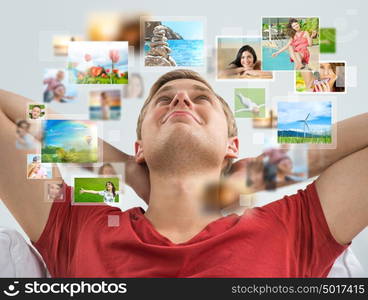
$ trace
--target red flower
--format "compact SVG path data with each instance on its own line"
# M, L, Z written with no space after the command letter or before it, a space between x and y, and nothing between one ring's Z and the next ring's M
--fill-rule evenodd
M101 76L104 78L106 78L107 77L105 73L104 72Z
M110 71L110 69L106 69L106 72L109 73Z
M123 77L125 76L125 73L120 73L120 76Z
M117 69L113 69L113 73L118 74L119 70Z
M101 67L91 67L90 70L91 75L94 77L95 77L99 76L102 72L103 68Z

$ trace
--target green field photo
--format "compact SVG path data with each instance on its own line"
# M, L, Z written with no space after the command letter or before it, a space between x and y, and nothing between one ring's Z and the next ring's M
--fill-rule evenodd
M336 53L336 29L334 28L321 28L320 31L320 53Z
M234 112L236 118L265 118L265 88L234 88Z
M106 177L102 178L74 178L74 202L79 203L103 203L104 201L103 196L96 194L84 193L80 193L81 189L87 190L100 191L106 190L105 189L106 182L111 181L114 185L116 190L115 203L119 203L119 194L118 194L120 186L119 185L119 178L115 177Z

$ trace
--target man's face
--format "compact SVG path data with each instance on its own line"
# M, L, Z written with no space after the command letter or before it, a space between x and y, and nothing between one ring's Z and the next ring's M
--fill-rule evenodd
M164 169L166 167L173 169L176 165L179 171L188 168L212 167L216 165L223 166L225 158L235 158L237 154L238 142L237 138L228 138L228 127L226 117L219 99L206 85L198 81L190 79L179 79L168 82L156 92L147 108L142 125L142 140L136 143L137 162L146 161L149 167Z

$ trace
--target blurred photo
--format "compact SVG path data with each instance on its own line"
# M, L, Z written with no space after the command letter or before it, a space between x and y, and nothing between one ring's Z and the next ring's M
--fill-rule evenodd
M90 120L120 120L121 112L121 90L100 90L98 91L90 91L89 100L89 108Z
M52 177L52 168L51 164L43 163L41 163L41 159L40 155L27 154L27 178L30 179L51 179Z
M105 203L110 204L119 202L119 178L113 177L106 177L102 178L74 178L74 203Z

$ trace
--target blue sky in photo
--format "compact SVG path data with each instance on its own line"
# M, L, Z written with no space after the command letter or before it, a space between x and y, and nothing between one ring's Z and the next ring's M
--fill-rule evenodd
M330 130L332 122L332 105L330 101L323 101L319 102L315 101L294 102L288 101L283 102L279 101L278 104L278 130L288 130L303 131L304 123L297 121L305 120L310 112L307 122L310 128L310 131L317 131Z
M166 26L170 28L175 32L181 35L184 39L189 40L203 40L204 33L203 22L199 21L162 21L162 25Z

